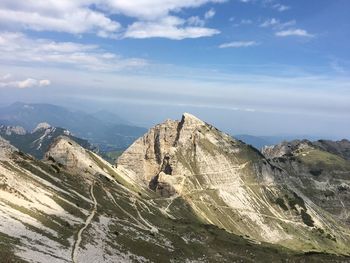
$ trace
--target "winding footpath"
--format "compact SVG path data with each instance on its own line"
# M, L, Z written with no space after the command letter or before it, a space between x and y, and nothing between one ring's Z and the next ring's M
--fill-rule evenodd
M72 261L73 263L77 263L77 255L81 241L82 241L82 237L81 237L83 232L90 224L97 210L97 201L94 195L93 191L94 183L91 186L90 190L90 194L94 204L93 208L90 214L87 218L84 225L79 231L77 237L73 246L72 257Z

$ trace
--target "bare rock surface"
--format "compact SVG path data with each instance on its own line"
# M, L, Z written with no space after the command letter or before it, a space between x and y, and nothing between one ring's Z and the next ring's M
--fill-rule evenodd
M330 245L336 250L338 245L345 246L349 238L338 229L333 227L325 221L335 222L335 219L321 209L304 194L283 178L290 176L285 170L271 163L257 150L237 140L190 114L185 113L180 121L167 120L151 129L120 156L117 162L118 168L128 170L131 180L150 188L160 195L173 201L180 198L185 200L202 220L208 223L213 224L234 233L249 237L255 240L281 244L286 246L303 249L315 247L321 249ZM311 146L307 140L277 149L271 149L271 154L278 156L288 154L296 147L306 149ZM337 237L338 244L330 242L326 237L315 233L315 229L322 229L323 233L328 233L333 237ZM170 203L166 210L172 209ZM300 240L300 236L308 237Z

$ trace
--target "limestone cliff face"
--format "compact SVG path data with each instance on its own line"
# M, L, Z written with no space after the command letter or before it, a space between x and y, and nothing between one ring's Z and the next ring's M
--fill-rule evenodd
M128 170L133 172L132 176L134 180L141 182L147 185L152 189L160 191L164 195L170 195L175 193L175 189L181 192L182 185L181 183L187 174L191 173L191 168L185 163L190 161L184 159L180 160L177 158L181 150L190 151L196 146L196 138L199 136L201 128L205 127L205 123L190 114L185 113L180 121L176 121L168 120L161 124L157 125L149 130L149 132L139 139L127 150L123 154L118 160L117 166L122 166Z
M125 169L132 180L137 183L148 187L171 201L165 210L171 210L172 204L179 198L185 200L202 220L208 223L216 225L236 234L247 236L255 240L282 244L286 246L301 249L321 249L331 247L336 251L338 246L342 246L349 240L340 231L349 231L337 226L333 229L332 224L338 224L335 220L311 201L305 194L289 184L283 179L289 175L285 170L273 164L268 160L257 150L237 140L190 114L185 113L180 121L174 121L168 120L150 130L121 155L117 162L118 169ZM337 238L337 244L326 238L327 234L331 237ZM315 229L320 229L323 234L319 235ZM325 221L333 223L326 225Z

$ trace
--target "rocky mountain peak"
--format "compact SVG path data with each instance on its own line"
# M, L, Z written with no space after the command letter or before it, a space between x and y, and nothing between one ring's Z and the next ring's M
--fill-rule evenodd
M311 141L307 140L296 140L288 142L286 141L276 145L268 146L263 147L262 152L266 157L270 158L274 158L291 155L295 152L298 151L306 149L314 148L315 147Z
M1 125L0 128L0 132L4 133L9 136L13 134L16 135L25 135L27 133L26 131L23 127L19 126L9 126Z
M34 133L40 130L45 130L51 128L52 126L46 122L41 122L43 123L39 123L33 131L33 133Z
M180 150L191 149L196 140L195 138L203 127L207 127L205 123L196 117L188 113L184 113L180 121L174 120L168 120L150 129L144 136L140 138L119 157L117 164L126 168L134 172L133 180L141 181L153 187L152 185L156 179L163 174L181 173L181 167L179 171L172 169L178 163L177 156Z
M96 162L107 164L107 162L103 160L96 154L84 148L72 139L68 137L64 136L59 136L52 144L48 150L45 155L45 159L51 161L61 167L64 167L72 172L77 174L89 176L93 176L97 174L102 174L109 177L106 173Z
M51 145L45 155L45 158L53 161L59 164L68 168L75 168L79 162L83 162L86 158L86 150L69 138L65 136L59 136Z
M204 122L195 116L189 113L183 113L182 117L182 121L187 124L193 126L200 126L205 124Z
M119 158L117 162L117 169L128 171L127 175L132 183L149 188L161 196L172 200L181 199L186 201L201 220L220 227L237 234L245 234L256 240L286 244L301 233L309 237L311 246L323 241L324 237L319 237L312 232L312 227L320 228L324 231L334 231L322 223L328 215L324 215L301 192L284 184L288 174L283 170L273 164L255 149L237 140L190 114L185 113L180 121L168 120L150 129L145 135L133 143ZM284 154L297 149L312 147L309 141L297 141L281 145L279 151ZM300 241L300 246L308 246L307 242Z

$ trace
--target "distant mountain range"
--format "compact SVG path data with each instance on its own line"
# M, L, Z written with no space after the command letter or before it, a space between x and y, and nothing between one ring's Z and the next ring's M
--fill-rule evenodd
M307 140L284 142L275 146L267 147L261 152L221 131L186 112L180 120L168 120L152 128L124 151L115 164L108 163L96 153L82 147L70 135L66 130L49 145L43 159L38 160L22 152L0 136L0 262L84 262L88 263L103 262L228 262L350 262L350 164L349 160L350 142L346 140L311 142ZM58 130L45 124L41 124L29 133L24 128L3 126L3 136L33 137L36 148Z
M47 151L49 147L57 138L61 136L65 136L76 142L76 143L85 148L90 150L94 150L94 148L87 140L81 139L72 135L68 130L58 127L52 127L46 123L41 123L32 131L26 131L23 127L19 126L10 126L0 125L0 137L4 138L21 151L32 155L38 159L42 159Z
M88 140L92 143L98 146L101 151L105 151L125 149L137 138L147 131L145 128L139 127L133 125L116 114L104 111L100 111L93 114L89 114L81 111L73 111L63 107L49 104L34 104L17 102L9 106L0 108L0 124L15 126L21 126L27 130L32 130L40 123L46 122L55 127L61 127L70 131L77 136Z
M284 141L292 141L298 139L307 139L311 141L315 141L320 139L319 137L315 136L304 135L304 136L299 135L271 136L256 136L245 134L240 134L238 135L234 135L235 138L240 140L260 150L265 146L269 146L278 144Z

